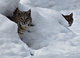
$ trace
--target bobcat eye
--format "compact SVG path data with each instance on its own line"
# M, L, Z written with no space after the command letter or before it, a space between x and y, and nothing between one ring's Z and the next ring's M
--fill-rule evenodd
M24 18L19 18L22 20Z
M30 18L26 18L26 20L28 19Z
M22 25L25 25L27 23L23 22L22 21Z

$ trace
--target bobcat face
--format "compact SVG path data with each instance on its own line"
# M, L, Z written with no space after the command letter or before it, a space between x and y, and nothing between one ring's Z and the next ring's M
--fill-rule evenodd
M20 26L22 29L22 30L26 30L30 24L31 23L30 19L32 19L27 16L26 16L25 12L24 15L22 15L16 19L20 19L17 21L19 27Z
M22 35L23 34L27 31L28 27L32 22L31 14L31 10L29 10L26 12L23 11L23 12L19 10L18 11L18 7L13 14L13 19L15 20L13 20L16 24L17 22L18 28L18 33Z
M63 15L62 13L62 16L66 19L69 24L69 26L71 26L73 22L73 13L69 14L71 15Z

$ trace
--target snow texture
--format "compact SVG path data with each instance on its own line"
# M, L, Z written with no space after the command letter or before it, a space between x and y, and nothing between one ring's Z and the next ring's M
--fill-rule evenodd
M4 1L0 1L0 14L1 12L0 17L0 24L1 22L0 27L0 58L80 58L80 28L79 29L80 25L79 25L80 23L79 19L80 15L80 9L79 4L80 6L80 1L78 0L59 0L61 1L57 0L42 0L44 1L38 0L20 0L20 2L19 4L19 0L13 0L15 1L10 0L6 1L8 0L2 0ZM5 16L4 15L8 15L12 15L12 13L17 6L21 11L26 11L30 9L31 9L31 14L33 22L34 26L35 25L34 27L31 27L27 28L32 32L26 32L23 37L23 41L21 41L17 33L17 25L15 23L11 21ZM69 27L68 22L63 18L61 14L70 15L68 14L73 13L74 22L73 23L71 27ZM33 56L29 55L31 54L35 55ZM5 14L3 15L1 14Z
M3 58L12 58L19 57L20 58L25 57L30 55L30 53L29 49L26 45L26 44L23 43L20 39L17 33L17 25L13 22L11 21L6 17L0 14L0 24L1 22L0 27L0 57Z
M0 0L0 13L2 13L4 15L8 16L12 16L13 12L18 6L20 0Z

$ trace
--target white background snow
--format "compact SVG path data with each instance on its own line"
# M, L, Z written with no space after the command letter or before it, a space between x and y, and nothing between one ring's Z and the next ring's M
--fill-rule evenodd
M80 9L79 4L80 6L80 1L78 0L48 0L19 0L21 1L17 0L0 0L0 14L1 12L0 17L0 58L80 58L80 19L79 21L80 13ZM30 9L31 9L31 15L33 20L33 24L36 26L32 27L29 27L29 29L31 32L32 33L26 32L26 33L23 37L23 41L21 41L17 33L17 28L18 28L16 24L8 19L6 16L11 16L13 11L16 9L17 6L21 11L26 11ZM68 14L73 13L73 19L74 19L73 23L71 27L68 27L68 22L63 18L61 14L70 15ZM34 56L29 55L31 54L34 54Z

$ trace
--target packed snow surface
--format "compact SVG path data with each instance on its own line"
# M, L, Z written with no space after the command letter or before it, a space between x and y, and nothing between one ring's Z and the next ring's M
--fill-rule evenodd
M13 12L18 6L20 0L0 0L0 13L1 13L7 16L12 16Z
M19 4L19 0L13 0L15 1L10 0L6 1L8 0L1 0L0 3L0 24L1 22L0 27L0 58L80 58L80 28L79 29L80 23L79 19L80 15L80 9L79 4L80 6L80 1L78 0L59 0L61 1L57 0L42 0L44 1L38 0L20 0L20 2ZM30 9L31 9L31 14L33 22L33 23L35 26L27 28L32 32L25 32L27 33L23 35L23 41L21 41L17 33L17 28L18 28L16 24L8 19L5 15L12 15L12 14L16 7L17 7L22 11L26 11ZM71 27L69 27L69 25L67 21L63 18L61 14L70 15L68 14L73 13L73 17L74 21ZM32 53L35 56L31 56Z

